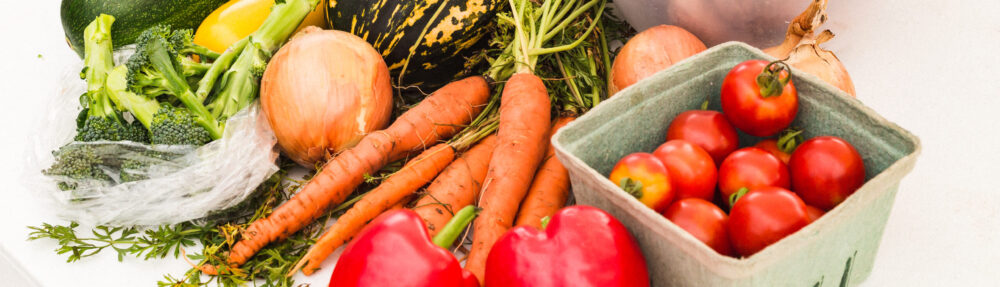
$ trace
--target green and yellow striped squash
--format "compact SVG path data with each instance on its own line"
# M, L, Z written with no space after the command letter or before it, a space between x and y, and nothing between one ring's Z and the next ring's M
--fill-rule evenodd
M496 13L503 5L503 0L430 0L426 1L406 0L329 0L327 16L331 28L350 32L362 38L373 45L383 56L397 85L404 87L415 86L425 90L436 88L470 72L473 64L465 59L486 46L485 37Z

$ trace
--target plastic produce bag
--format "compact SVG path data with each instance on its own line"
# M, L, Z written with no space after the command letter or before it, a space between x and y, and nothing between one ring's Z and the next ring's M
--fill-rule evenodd
M222 138L201 146L174 146L152 145L130 142L71 142L75 132L75 119L81 109L78 99L85 91L85 83L78 75L83 63L76 63L67 69L59 83L58 90L38 122L40 132L32 142L26 171L28 184L33 192L44 193L56 208L59 215L69 220L85 223L121 226L170 224L199 219L242 202L263 182L278 170L276 163L275 136L255 103L227 120ZM69 157L82 161L98 159L96 173L103 180L85 179L56 175L60 173L49 169L58 157ZM127 52L116 56L119 60L127 56Z

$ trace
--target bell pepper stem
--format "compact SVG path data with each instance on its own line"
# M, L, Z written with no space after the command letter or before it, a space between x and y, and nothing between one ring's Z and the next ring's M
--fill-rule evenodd
M765 66L763 70L756 79L761 97L766 98L776 96L780 96L783 92L783 88L791 79L791 71L788 65L784 62L780 60L771 62Z
M452 246L455 240L459 237L461 233L471 222L477 215L479 211L474 205L468 205L456 213L455 215L431 241L436 245L446 249Z
M543 230L547 227L551 220L551 217L549 216L545 216L540 220L541 222L541 226Z

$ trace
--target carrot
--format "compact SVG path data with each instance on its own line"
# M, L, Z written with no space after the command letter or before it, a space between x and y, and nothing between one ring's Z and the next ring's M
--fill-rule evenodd
M570 189L570 183L567 170L558 160L555 156L555 151L553 146L549 143L544 160L534 177L532 184L520 208L515 226L532 226L541 230L541 220L546 217L551 217L564 206L569 195ZM549 137L550 138L561 128L576 118L573 117L560 117L555 122Z
M481 188L488 169L489 162L496 144L496 136L491 136L482 140L475 146L464 153L447 167L426 189L426 193L417 203L413 209L425 222L430 235L432 239L438 232L453 216L459 208L473 204Z
M277 208L266 218L253 222L243 234L243 238L232 247L228 261L231 265L241 265L268 243L284 238L301 229L318 218L330 207L344 201L353 190L363 182L365 174L373 174L389 162L401 159L413 152L457 133L462 125L466 124L481 111L490 95L489 87L483 77L470 77L446 85L403 114L387 129L368 134L354 147L344 151L333 158L291 199Z
M289 276L301 269L306 275L311 275L319 266L334 250L347 243L370 221L383 212L394 206L432 180L454 159L455 151L449 144L442 143L428 149L409 162L401 169L390 176L377 187L368 193L333 224L309 250L306 254L290 271Z
M499 128L497 138L497 144L492 157L479 204L482 209L481 215L474 221L473 244L465 267L482 281L485 269L486 258L495 241L512 226L520 203L529 188L536 170L543 157L546 145L545 138L549 131L550 121L550 102L545 86L539 77L528 73L516 73L508 80L502 93L499 114Z

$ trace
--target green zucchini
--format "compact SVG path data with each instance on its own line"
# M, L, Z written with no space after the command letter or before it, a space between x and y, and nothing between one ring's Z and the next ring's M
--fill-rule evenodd
M196 29L204 18L228 0L63 0L61 4L61 18L67 41L70 46L82 58L84 50L83 37L83 29L101 13L114 16L116 20L111 33L115 48L133 43L140 33L151 26L158 24L167 24L177 29Z
M475 62L465 60L487 45L485 39L497 11L504 7L505 0L439 0L435 1L389 0L372 1L358 0L329 0L327 15L331 27L338 30L348 31L372 44L382 55L398 85L405 87L414 86L427 90L436 88L471 71Z

